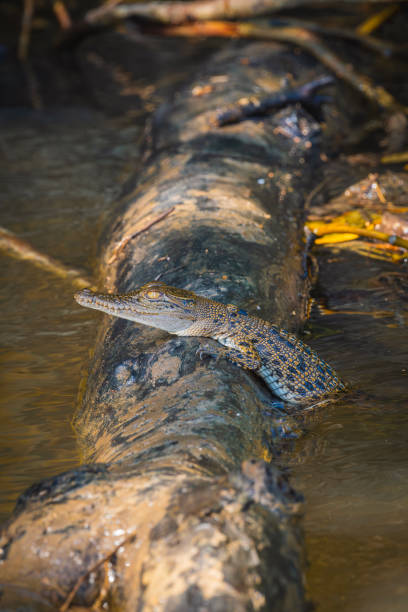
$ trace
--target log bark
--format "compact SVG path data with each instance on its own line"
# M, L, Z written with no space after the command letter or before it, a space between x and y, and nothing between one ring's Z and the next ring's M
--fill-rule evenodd
M85 606L109 601L109 609L122 611L275 610L292 612L304 609L303 548L298 523L299 500L276 463L283 439L297 433L290 416L275 409L269 391L256 377L226 362L200 361L196 354L201 339L178 338L122 320L105 317L100 328L85 391L74 421L85 464L78 469L34 485L20 499L0 538L0 602L10 606L27 596L33 607L35 597L66 610L70 603ZM301 243L304 195L312 186L314 170L319 166L320 125L300 107L289 107L263 120L218 128L213 121L219 109L255 92L262 96L281 89L289 72L295 85L317 77L314 63L279 47L262 44L230 44L168 105L157 112L147 138L144 168L114 212L102 241L100 284L104 289L125 293L159 276L167 283L192 290L220 301L236 303L266 319L296 330L303 319L306 293ZM196 85L209 85L208 95L194 95Z

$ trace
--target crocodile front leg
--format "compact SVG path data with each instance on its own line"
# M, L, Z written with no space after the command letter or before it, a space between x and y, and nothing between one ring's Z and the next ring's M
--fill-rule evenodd
M209 356L217 360L224 358L243 368L251 370L258 370L261 366L261 360L259 355L250 342L243 341L238 343L234 342L234 346L221 346L215 342L210 344L208 343L203 345L198 349L197 354L202 358ZM221 343L227 342L227 340L220 340L218 341Z

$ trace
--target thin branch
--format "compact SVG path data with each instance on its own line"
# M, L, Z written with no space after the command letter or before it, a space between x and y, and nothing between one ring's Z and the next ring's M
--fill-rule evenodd
M123 19L131 17L137 17L161 23L174 25L196 20L233 19L244 19L275 12L279 10L303 6L318 6L322 5L327 8L327 0L196 0L182 2L178 1L160 2L156 1L145 3L134 3L118 4L114 1L112 6L104 5L87 13L84 21L95 24L108 20ZM355 5L359 0L345 0ZM384 0L371 0L371 2L380 2Z
M363 32L340 27L328 26L308 21L292 18L286 18L277 17L269 20L268 25L272 27L280 27L284 26L299 27L326 36L351 40L379 53L387 57L397 52L401 49L389 41L380 39Z
M372 15L361 24L356 30L358 34L363 35L368 35L377 29L399 9L399 4L392 4L386 7Z
M24 0L23 14L22 19L22 25L18 45L18 56L21 61L25 61L27 58L31 32L32 24L32 20L34 12L34 0Z
M187 21L198 20L218 19L241 18L264 14L274 10L278 10L286 6L292 6L299 3L303 4L306 0L197 0L184 2L157 2L126 4L111 7L103 6L87 13L84 20L90 23L98 23L107 19L125 19L131 17L137 17L165 24L179 24Z
M125 538L112 550L104 556L77 579L76 583L59 609L59 612L66 612L70 605L77 592L83 583L90 574L98 569L101 565L110 560L115 553L123 546L130 542L132 539L136 538L136 533L132 533Z
M33 109L38 110L43 110L44 106L43 100L40 93L40 88L38 80L35 71L30 62L29 59L25 59L22 63L22 67L23 71L26 81L28 93L29 98Z
M89 287L93 284L86 278L81 276L81 274L78 270L68 267L45 254L38 251L26 241L20 238L10 231L0 227L0 249L21 260L28 261L36 266L70 282L76 288L82 288Z
M53 3L53 10L55 14L60 26L62 30L69 30L72 26L72 21L68 11L62 0L55 0Z

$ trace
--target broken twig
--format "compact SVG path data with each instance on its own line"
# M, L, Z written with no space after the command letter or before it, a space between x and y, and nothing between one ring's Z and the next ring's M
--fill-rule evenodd
M119 254L128 243L133 239L142 233L146 231L166 217L174 211L175 207L173 206L158 216L130 234L126 236L120 241L115 245L113 252L107 263L110 264L114 262L117 258Z
M111 559L115 553L117 553L120 548L128 543L136 537L136 533L131 533L125 538L112 550L104 556L83 574L79 577L74 586L68 595L63 604L59 607L59 612L66 612L70 605L77 592L83 583L90 574L98 569L103 564Z

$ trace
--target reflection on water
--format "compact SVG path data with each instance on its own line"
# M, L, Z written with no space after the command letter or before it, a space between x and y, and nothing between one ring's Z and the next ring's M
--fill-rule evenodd
M388 611L397 612L408 609L408 531L407 527L408 505L408 422L407 399L408 386L407 331L407 309L400 298L388 294L389 309L395 312L394 316L381 318L337 314L324 317L315 314L314 326L335 333L315 340L312 345L331 362L358 391L352 392L330 407L322 409L309 426L308 433L299 441L293 461L294 485L305 494L305 529L310 567L308 577L311 596L319 612ZM357 258L332 266L332 279L344 278L344 285L361 288L377 275L383 264ZM364 303L354 305L355 309L375 310L385 293L366 293ZM330 290L323 276L322 291ZM406 278L407 271L402 267L399 272ZM324 266L331 266L326 260Z
M35 481L71 468L79 462L74 435L70 423L73 414L81 372L94 338L97 319L76 305L72 297L74 290L69 284L24 262L0 254L2 277L0 288L1 319L0 328L0 520L4 519L13 507L17 496ZM115 122L89 112L78 109L43 114L26 111L3 111L0 120L0 167L1 197L0 224L26 239L39 250L58 259L70 266L83 268L92 277L92 260L96 253L98 233L103 213L117 196L126 163L136 163L137 150L134 143L139 131L138 127L122 125L120 131Z

